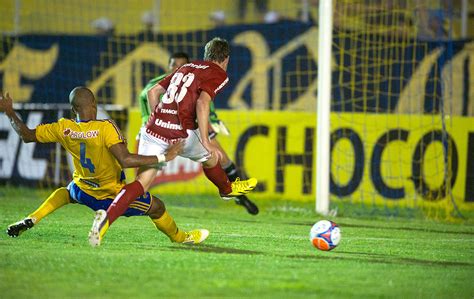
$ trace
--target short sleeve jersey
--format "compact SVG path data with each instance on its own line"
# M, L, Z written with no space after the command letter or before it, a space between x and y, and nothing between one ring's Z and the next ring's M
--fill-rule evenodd
M82 190L98 199L114 198L123 186L125 178L120 165L109 150L110 147L116 144L125 142L123 136L115 123L111 120L93 120L85 122L77 122L73 120L62 118L56 122L48 124L39 125L36 129L36 137L38 141L42 143L57 142L61 144L65 150L72 155L74 167L73 180Z
M160 104L156 106L146 126L147 132L153 135L158 135L167 139L185 138L187 135L186 129L197 129L196 117L196 104L201 92L204 91L213 99L220 90L227 84L228 80L226 72L215 63L208 61L195 61L184 65L158 83L162 87L167 90L161 99Z

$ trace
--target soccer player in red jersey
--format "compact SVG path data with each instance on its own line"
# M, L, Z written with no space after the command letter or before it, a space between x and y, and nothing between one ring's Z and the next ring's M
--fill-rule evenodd
M219 133L223 133L225 135L229 135L229 132L223 122L218 117L215 111L213 103L211 103L210 108L209 123L210 121L209 136L210 142L219 148L222 156L219 162L231 182L236 180L241 177L236 166L226 153L216 138ZM148 102L148 91L168 75L164 74L151 79L140 93L138 100L142 117L142 126L146 126L152 111ZM183 52L178 52L172 54L169 60L169 64L168 69L170 73L175 71L183 65L190 62L189 56ZM255 215L259 212L258 207L244 194L234 198L236 204L243 206L250 214Z
M170 145L180 140L184 140L184 147L180 155L202 164L205 175L219 190L220 196L226 200L249 192L255 188L257 181L254 177L244 181L238 180L231 183L219 163L223 155L219 148L210 143L208 121L211 101L216 95L229 81L226 73L230 52L230 46L226 40L219 38L214 38L205 45L204 60L187 63L158 83L148 91L148 100L153 112L145 127L140 131L139 154L144 155L155 154L160 162L164 162L163 154ZM148 190L156 175L156 167L140 167L135 181L125 186L119 193L106 212L102 210L97 212L91 231L89 240L91 244L100 244L102 238L111 224L125 211L132 200Z

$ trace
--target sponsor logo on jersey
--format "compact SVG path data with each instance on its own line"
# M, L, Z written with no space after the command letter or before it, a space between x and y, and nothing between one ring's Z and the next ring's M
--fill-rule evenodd
M177 124L174 124L169 121L167 122L165 122L160 119L156 119L155 121L155 125L168 129L177 130L182 130L182 129L181 125Z
M99 135L99 131L97 130L88 131L84 132L80 132L74 131L69 128L66 128L63 132L63 133L65 137L68 136L72 139L86 139L95 138Z
M177 115L178 111L173 109L167 109L161 108L160 111L160 113L166 114L170 114Z

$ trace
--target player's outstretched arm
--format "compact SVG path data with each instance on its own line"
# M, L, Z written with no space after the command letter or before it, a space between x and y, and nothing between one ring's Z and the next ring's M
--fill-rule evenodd
M119 143L114 145L110 147L110 151L118 161L122 168L128 168L144 166L149 165L154 165L162 162L166 162L171 160L181 153L184 145L184 141L180 141L176 143L171 145L170 146L165 154L153 156L148 156L133 154L128 151L128 149L124 143Z
M13 107L13 101L8 92L4 95L2 91L0 94L0 112L4 112L10 120L10 122L13 128L25 143L33 142L37 142L35 130L29 129L24 123L17 115Z

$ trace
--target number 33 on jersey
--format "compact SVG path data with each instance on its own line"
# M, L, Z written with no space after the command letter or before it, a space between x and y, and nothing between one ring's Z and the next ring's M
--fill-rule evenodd
M171 139L182 138L187 136L186 130L193 130L197 129L196 118L196 103L201 92L205 92L213 99L220 90L227 84L228 80L226 72L218 65L209 61L194 61L194 62L186 64L162 80L158 84L166 90L161 100L161 104L156 106L154 111L146 127L154 135L158 135L167 139Z

